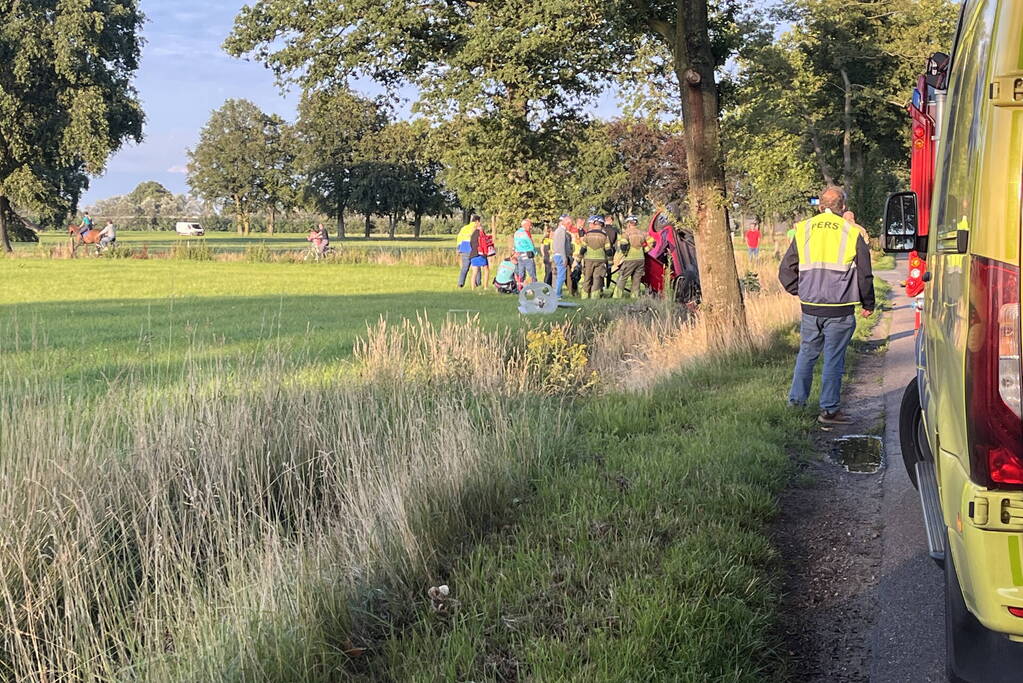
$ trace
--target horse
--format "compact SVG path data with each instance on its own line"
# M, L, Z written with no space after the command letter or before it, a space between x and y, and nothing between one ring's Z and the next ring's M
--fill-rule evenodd
M72 248L72 254L74 254L79 246L88 245L94 245L98 254L100 248L100 230L95 228L91 228L82 236L79 231L81 229L76 225L69 225L67 229Z

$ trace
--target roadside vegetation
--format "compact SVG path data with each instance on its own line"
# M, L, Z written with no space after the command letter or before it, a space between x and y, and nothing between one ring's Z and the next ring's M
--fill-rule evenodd
M32 677L123 680L244 680L433 679L458 676L513 680L512 671L544 679L615 680L625 670L688 677L753 678L776 661L762 626L773 618L772 552L762 533L785 473L786 450L798 442L806 418L781 412L776 394L792 359L777 331L793 320L794 304L765 274L760 291L748 295L754 337L762 352L710 358L707 331L684 310L653 301L603 302L567 319L521 319L511 298L449 291L452 271L425 267L389 281L387 267L352 266L325 280L322 269L270 263L54 261L15 259L0 263L19 275L0 308L9 359L0 375L0 465L5 480L22 482L0 494L3 580L0 599L10 627L0 641L0 674L17 681ZM47 288L54 278L103 293L99 302L87 290ZM427 591L446 583L451 591L443 600L431 600ZM446 315L448 309L470 305L481 313ZM328 296L323 288L349 288L346 295ZM417 310L446 313L417 320Z

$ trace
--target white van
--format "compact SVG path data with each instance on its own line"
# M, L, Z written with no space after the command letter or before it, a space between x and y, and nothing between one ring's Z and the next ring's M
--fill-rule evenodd
M180 235L191 236L204 236L205 231L201 224L193 222L176 222L176 233Z

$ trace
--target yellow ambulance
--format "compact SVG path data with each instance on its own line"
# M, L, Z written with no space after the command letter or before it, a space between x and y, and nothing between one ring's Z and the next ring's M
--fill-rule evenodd
M932 196L903 192L889 198L883 227L886 251L926 253L925 287L917 346L918 371L903 400L900 431L907 468L920 491L931 556L945 567L946 621L949 672L954 681L1023 681L1023 411L1021 405L1021 184L1023 173L1023 0L965 0L951 58L940 66L948 77L935 79L921 106L929 105L936 122Z

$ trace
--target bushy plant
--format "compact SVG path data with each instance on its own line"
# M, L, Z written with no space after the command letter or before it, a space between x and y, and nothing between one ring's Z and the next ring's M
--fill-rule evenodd
M597 385L598 375L589 365L589 359L586 345L572 342L566 333L566 327L559 325L546 330L540 329L527 331L526 366L529 372L539 379L542 393L549 395L562 394L585 394Z
M171 247L169 254L170 259L193 261L213 261L215 258L215 251L203 240L180 242Z
M275 258L273 250L264 242L260 242L259 244L247 247L245 251L245 260L250 262L259 263L267 263L274 262Z
M742 291L748 294L759 294L762 290L759 274L748 270L745 275L740 280L740 284Z

